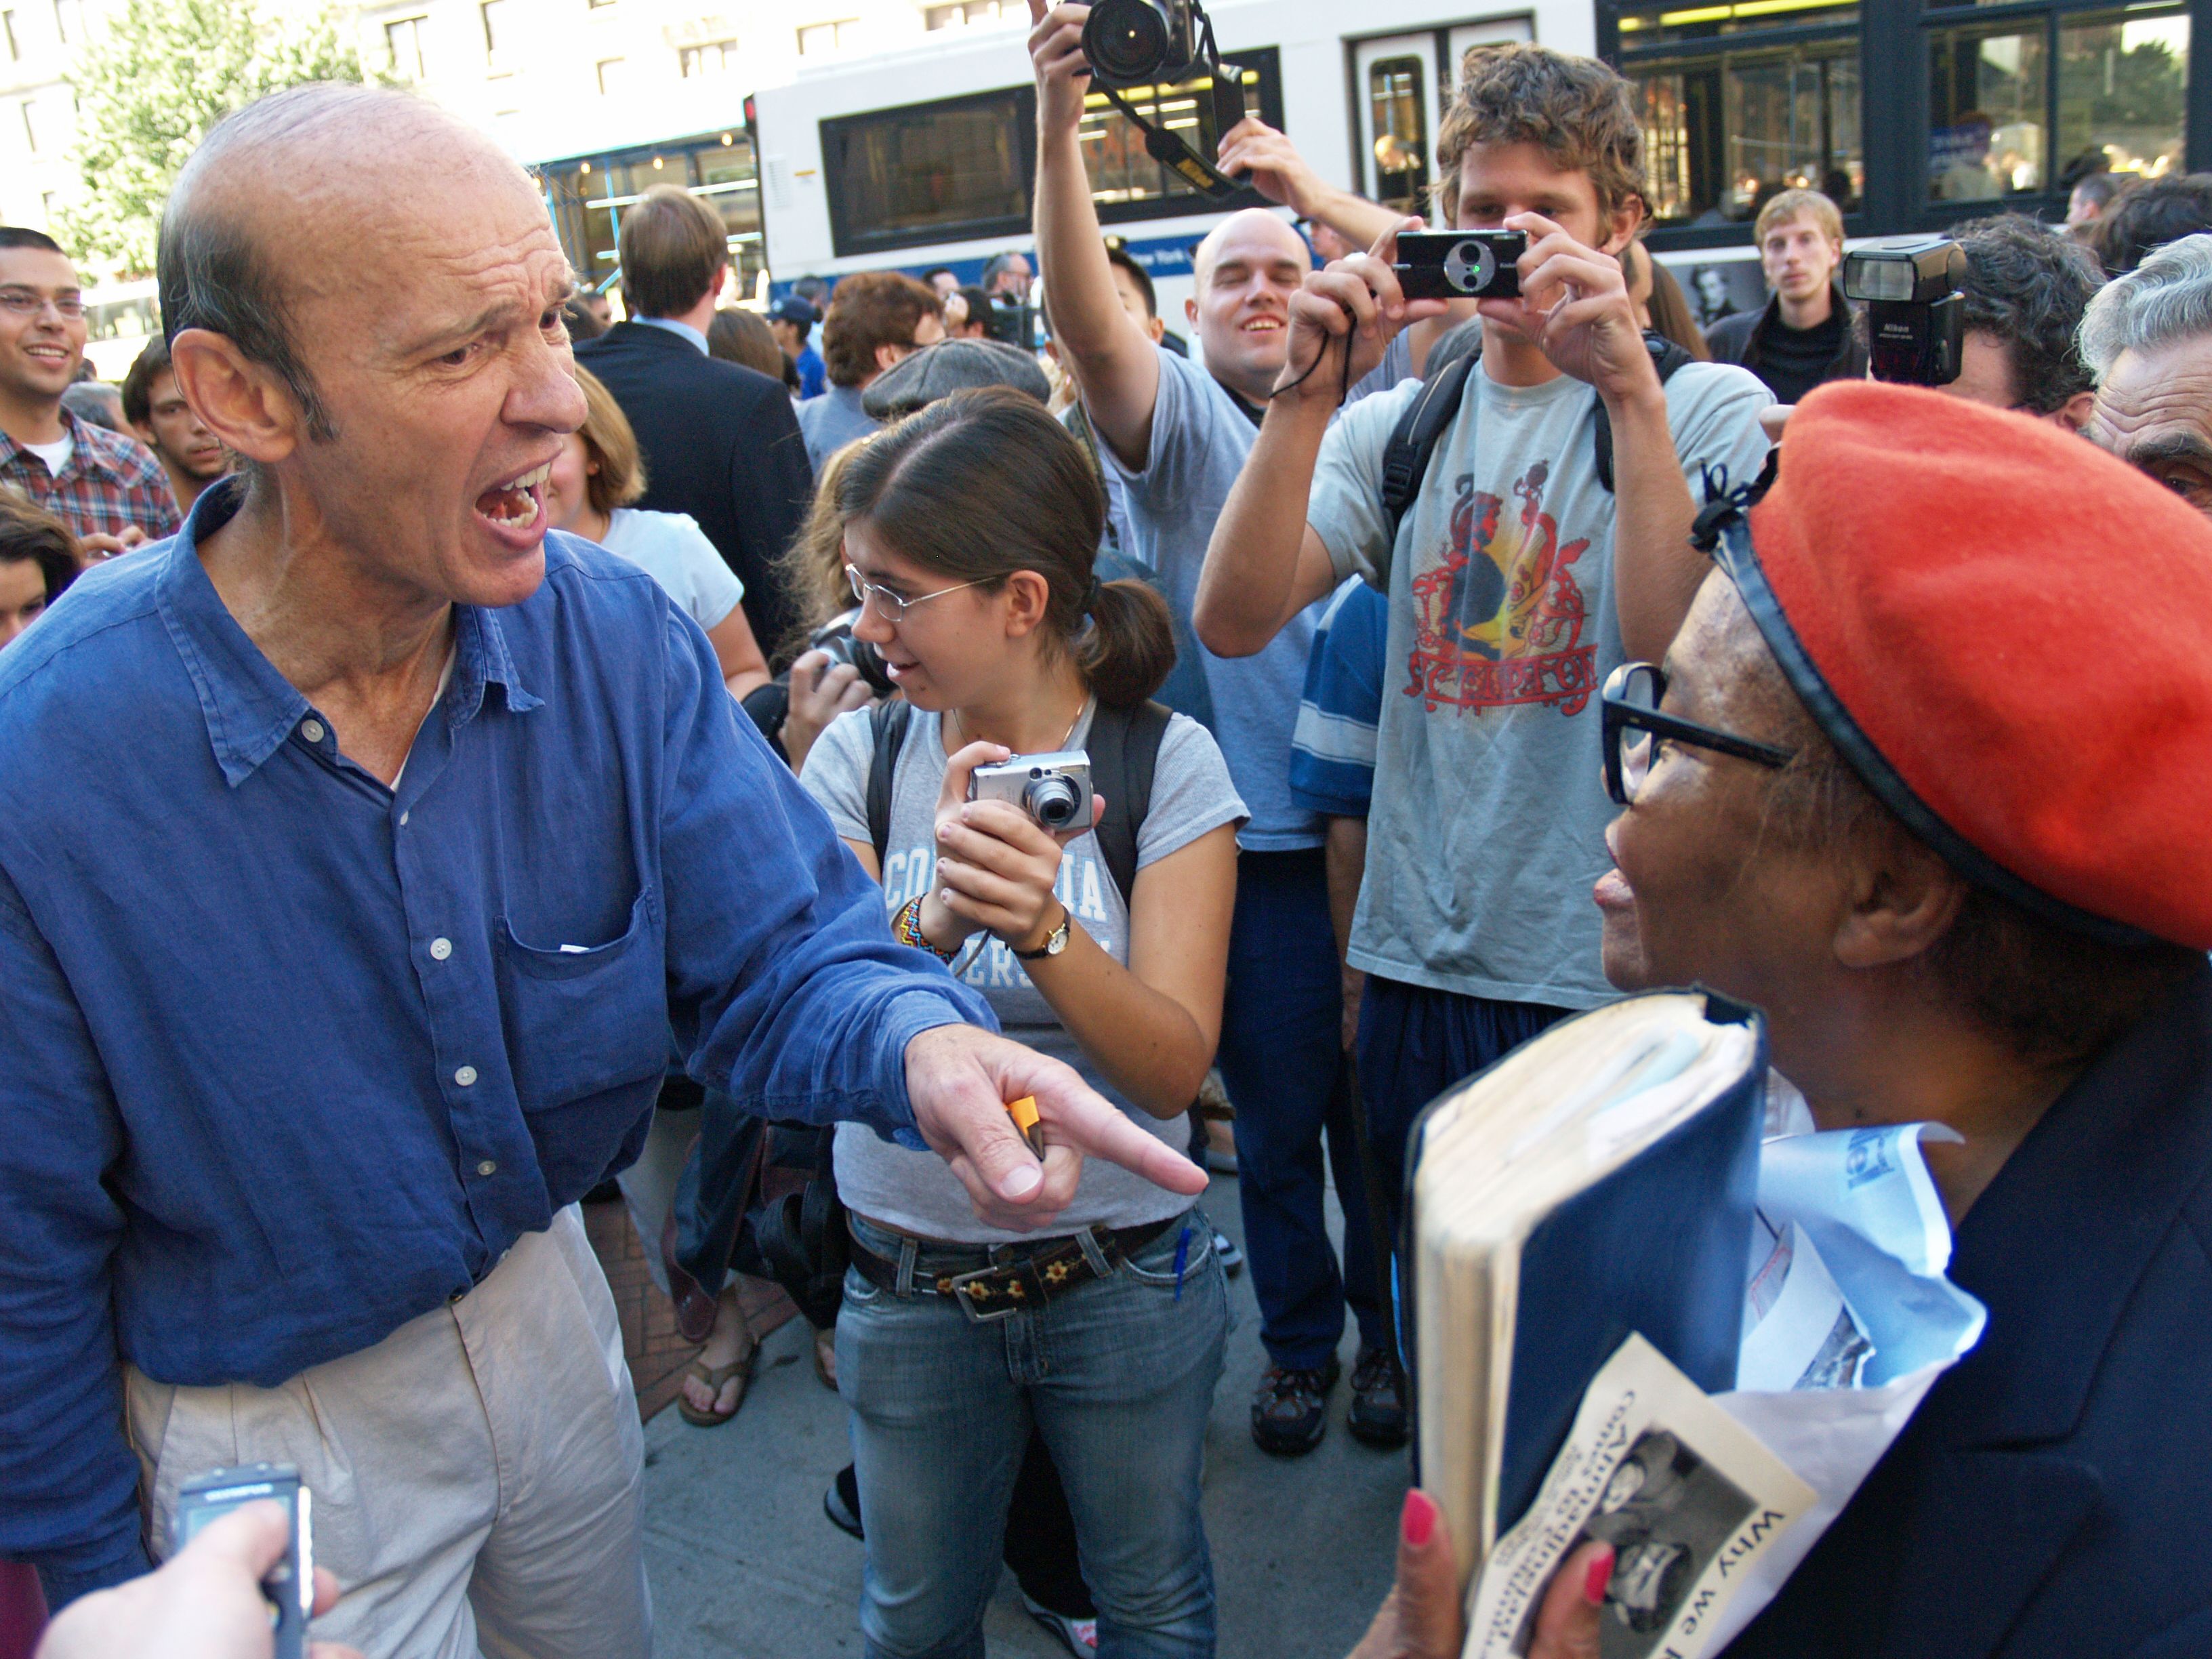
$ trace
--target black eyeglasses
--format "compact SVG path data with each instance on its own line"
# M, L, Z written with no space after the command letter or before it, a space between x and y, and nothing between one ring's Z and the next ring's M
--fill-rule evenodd
M1654 758L1654 738L1675 741L1741 758L1767 768L1779 769L1794 759L1795 751L1716 730L1660 711L1667 682L1662 669L1650 663L1632 662L1619 666L1608 676L1601 693L1605 779L1608 794L1618 805L1629 806L1646 779Z

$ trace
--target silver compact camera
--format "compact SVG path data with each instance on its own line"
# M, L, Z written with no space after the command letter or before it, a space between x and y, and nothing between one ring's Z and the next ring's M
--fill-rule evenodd
M1089 828L1092 809L1089 758L1084 751L1058 751L1037 755L1017 756L1004 763L976 767L971 774L968 793L969 800L1001 800L1018 805L1048 832L1059 833Z

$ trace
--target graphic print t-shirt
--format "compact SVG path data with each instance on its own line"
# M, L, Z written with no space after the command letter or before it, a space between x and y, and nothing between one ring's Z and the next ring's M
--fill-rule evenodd
M1367 865L1349 952L1353 966L1415 985L1494 999L1584 1009L1607 999L1592 885L1608 866L1602 832L1615 810L1602 789L1599 687L1623 656L1613 590L1615 501L1595 476L1595 390L1571 376L1526 389L1499 386L1478 365L1392 545L1378 500L1383 452L1415 386L1403 386L1347 410L1325 438L1307 515L1341 575L1360 574L1389 594L1390 617ZM1693 501L1702 501L1701 469L1716 465L1738 486L1756 477L1769 447L1756 418L1771 395L1747 370L1692 362L1667 382L1670 424Z
M977 1222L964 1189L938 1157L892 1145L860 1125L841 1125L834 1145L839 1194L848 1206L892 1227L925 1237L967 1242L1008 1242L1024 1237ZM1171 719L1158 754L1150 807L1138 833L1138 872L1224 823L1241 823L1247 815L1217 744L1205 728L1179 714ZM1130 1104L1103 1079L1003 941L984 935L965 945L953 965L991 1004L1007 1036L1068 1064L1148 1132L1181 1152L1188 1144L1185 1119L1160 1120ZM934 872L934 817L947 761L937 715L916 710L896 772L883 876L886 908L892 912L928 889ZM801 781L825 809L842 839L867 846L866 787L874 742L868 713L858 710L828 726L806 758ZM1058 1235L1095 1224L1113 1229L1178 1215L1190 1202L1101 1159L1087 1160L1075 1200L1052 1229ZM1126 906L1101 858L1096 835L1085 834L1064 850L1056 894L1086 933L1118 962L1127 962L1128 918ZM1087 713L1066 746L1083 749L1091 723Z

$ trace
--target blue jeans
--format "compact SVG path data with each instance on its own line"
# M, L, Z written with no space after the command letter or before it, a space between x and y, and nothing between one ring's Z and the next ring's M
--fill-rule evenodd
M1174 1261L1182 1227L1174 1224L1103 1279L1085 1284L1034 1311L980 1325L948 1298L889 1291L848 1270L836 1331L839 1389L848 1407L867 1552L860 1613L866 1659L981 1659L981 1616L998 1580L1009 1498L1035 1423L1064 1482L1075 1523L1081 1570L1097 1607L1100 1659L1210 1659L1215 1650L1215 1593L1199 1502L1205 1425L1223 1363L1228 1322L1226 1288L1203 1213L1193 1210L1179 1296ZM877 1255L898 1261L901 1237L854 1216L854 1232ZM923 1249L916 1274L973 1267L973 1257Z
M1273 1364L1300 1369L1322 1368L1334 1355L1350 1306L1366 1346L1387 1346L1389 1328L1380 1306L1358 1128L1347 1096L1334 1087L1340 1060L1341 980L1328 902L1324 854L1318 849L1241 854L1218 1062L1237 1115L1235 1125L1245 1240L1264 1346ZM1324 1220L1324 1142L1346 1220L1342 1277Z

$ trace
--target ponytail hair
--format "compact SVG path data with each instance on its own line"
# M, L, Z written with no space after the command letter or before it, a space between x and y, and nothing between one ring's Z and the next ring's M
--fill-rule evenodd
M949 579L997 591L1018 570L1043 576L1049 589L1042 633L1048 644L1069 653L1091 690L1105 704L1125 707L1145 701L1164 683L1176 658L1170 614L1163 598L1141 580L1096 581L1094 566L1104 523L1105 499L1097 476L1078 441L1032 398L1006 387L955 392L877 434L853 456L837 484L838 507L843 521L864 520L902 557Z

